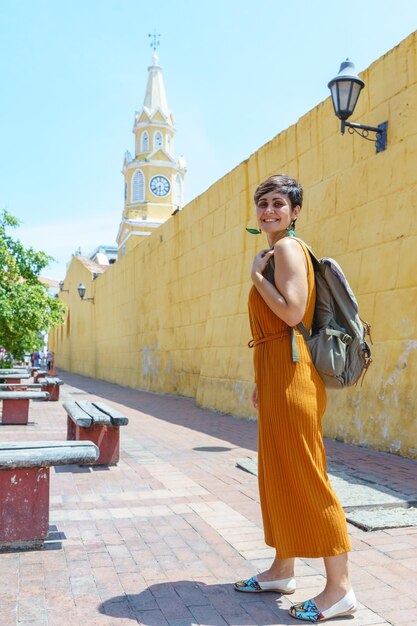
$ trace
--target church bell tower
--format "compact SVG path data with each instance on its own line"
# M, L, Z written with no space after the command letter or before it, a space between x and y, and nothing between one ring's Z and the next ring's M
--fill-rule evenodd
M184 157L174 158L174 140L175 132L174 117L168 106L162 72L157 51L156 35L154 37L152 63L148 68L148 80L142 109L135 114L133 130L135 137L135 150L134 157L126 150L122 172L124 176L124 208L117 238L119 254L124 254L135 246L138 242L151 233L170 217L175 210L183 207L183 195L184 177L186 170Z

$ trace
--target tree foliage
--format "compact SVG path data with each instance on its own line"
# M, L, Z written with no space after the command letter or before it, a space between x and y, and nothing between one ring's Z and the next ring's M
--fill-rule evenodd
M12 355L16 359L21 360L26 352L31 352L42 345L41 332L47 332L54 326L63 322L65 311L65 305L57 299L51 297L48 293L47 287L40 282L39 277L42 270L48 265L52 258L42 251L37 251L30 247L26 248L16 239L7 233L7 228L16 228L20 223L18 219L4 210L0 215L0 346L4 347L8 355Z

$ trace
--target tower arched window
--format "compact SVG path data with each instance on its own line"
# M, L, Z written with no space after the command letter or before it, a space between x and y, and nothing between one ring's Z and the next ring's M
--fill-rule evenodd
M145 182L144 175L141 170L136 170L132 178L132 202L140 202L144 200Z
M166 148L168 153L170 154L171 152L171 139L170 135L167 135L166 138Z
M174 187L174 204L181 208L182 205L182 182L181 177L178 173L175 178Z
M147 131L144 131L141 136L141 152L148 152L149 150L149 135Z
M157 131L154 135L154 149L158 149L158 148L162 147L163 143L163 137L161 132Z

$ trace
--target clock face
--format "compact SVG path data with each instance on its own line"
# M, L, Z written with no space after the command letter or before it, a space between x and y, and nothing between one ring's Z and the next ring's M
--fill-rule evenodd
M156 175L151 178L150 183L150 188L153 194L157 196L162 197L166 196L170 191L171 186L169 180L164 176L160 175Z

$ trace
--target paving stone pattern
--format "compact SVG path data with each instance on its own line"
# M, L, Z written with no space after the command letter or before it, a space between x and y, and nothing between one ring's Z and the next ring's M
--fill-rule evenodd
M50 534L43 550L0 554L0 626L83 626L140 624L144 626L277 626L300 623L288 616L290 603L314 596L324 586L323 565L320 559L298 559L296 566L298 589L292 597L273 593L247 594L234 592L232 583L268 567L274 550L264 545L256 477L236 467L237 459L256 456L256 423L198 408L191 399L151 394L60 371L65 382L59 402L33 402L28 426L1 426L2 440L62 440L66 438L66 418L61 402L72 399L97 400L111 404L129 417L129 425L121 429L121 462L115 467L57 467L51 471ZM350 560L352 581L360 604L355 616L330 621L336 626L417 625L417 528L408 527L367 532L349 524L353 547ZM329 462L341 471L360 472L381 487L401 486L402 492L411 495L417 491L417 462L333 441L326 441Z
M417 491L410 493L408 488L404 494L401 490L401 485L396 484L394 489L379 484L372 480L368 480L366 473L360 475L360 469L351 470L343 469L334 464L328 463L328 472L330 480L345 511L347 520L365 530L370 530L411 526L417 526ZM257 457L237 459L237 466L258 476Z

